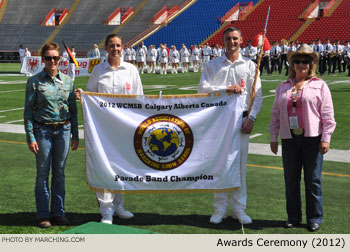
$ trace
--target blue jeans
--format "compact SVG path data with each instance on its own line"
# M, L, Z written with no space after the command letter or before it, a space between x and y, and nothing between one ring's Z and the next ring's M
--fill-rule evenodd
M302 167L304 171L305 195L306 201L306 213L307 223L316 223L321 224L323 217L322 189L321 186L321 176L323 161L323 155L320 154L319 147L321 136L315 137L311 137L297 136L292 134L293 138L291 139L282 139L282 154L286 193L286 206L289 221L302 221L302 215L300 186Z
M68 124L56 129L37 124L34 124L34 133L39 149L38 153L36 155L36 160L37 172L35 188L35 194L37 214L37 219L49 218L50 214L49 207L50 198L49 181L50 165L52 165L51 192L51 213L53 217L65 215L64 201L65 199L65 176L64 172L67 156L68 156L71 131L71 125Z

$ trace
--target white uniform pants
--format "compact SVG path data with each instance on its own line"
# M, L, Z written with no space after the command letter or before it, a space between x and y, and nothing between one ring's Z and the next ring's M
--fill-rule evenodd
M109 192L96 192L96 196L99 204L99 210L102 216L103 215L113 215L116 208L116 207L121 206L123 206L124 201L123 196L122 194L117 193L117 194Z
M246 169L247 159L248 153L249 139L250 134L244 134L240 133L240 152L241 150L240 159L240 178L241 186L236 190L231 192L230 199L233 212L234 211L244 211L246 208L247 195L246 186ZM220 211L226 212L229 206L228 192L222 193L214 193L214 200L213 204L214 208Z

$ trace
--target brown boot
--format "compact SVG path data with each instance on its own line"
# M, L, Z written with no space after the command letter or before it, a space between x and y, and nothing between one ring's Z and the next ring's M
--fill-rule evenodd
M45 219L40 219L39 222L38 226L41 228L47 228L51 227L51 223L50 223L49 219L43 218Z

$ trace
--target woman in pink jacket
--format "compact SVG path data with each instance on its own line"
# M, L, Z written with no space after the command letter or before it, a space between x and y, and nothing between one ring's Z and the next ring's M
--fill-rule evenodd
M309 231L314 232L319 230L323 217L323 210L321 180L321 176L323 161L323 155L328 152L331 137L336 125L331 94L327 84L322 80L316 77L316 71L319 58L319 54L314 52L308 45L304 44L295 52L288 53L288 61L290 65L290 72L288 80L280 84L277 88L269 127L271 152L277 154L278 148L278 132L282 142L282 155L284 171L286 193L286 204L288 219L285 225L286 228L292 228L300 225L302 218L300 184L302 168L304 171L304 175L306 202L306 218Z

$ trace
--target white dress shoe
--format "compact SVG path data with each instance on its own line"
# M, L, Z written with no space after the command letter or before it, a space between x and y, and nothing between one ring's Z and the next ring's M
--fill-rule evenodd
M113 222L113 216L111 215L106 215L108 214L104 215L103 214L101 221L101 223L110 224L114 223Z
M134 217L133 213L132 213L129 211L128 211L121 206L117 207L116 208L114 214L114 216L118 216L120 218L125 219L129 219Z
M210 219L210 223L217 224L221 223L223 219L227 218L228 216L227 217L227 212L225 211L221 211L215 210L215 212L213 214Z
M232 218L239 221L242 224L250 224L252 223L252 219L243 211L237 212L239 211L233 211L232 214Z

